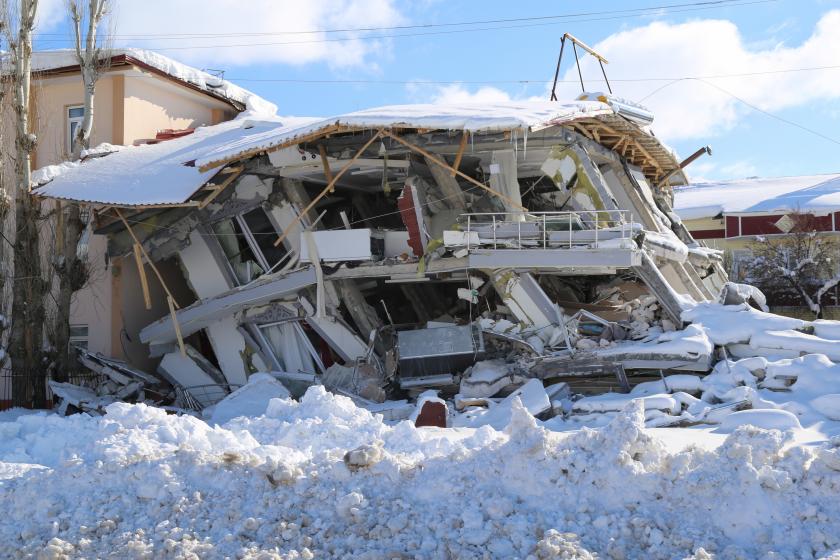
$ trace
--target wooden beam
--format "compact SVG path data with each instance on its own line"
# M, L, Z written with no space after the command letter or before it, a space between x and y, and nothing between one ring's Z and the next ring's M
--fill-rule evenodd
M273 245L278 246L283 242L290 232L293 227L297 225L316 204L333 189L338 180L365 151L371 144L385 133L381 128L377 133L372 136L357 152L348 162L333 178L326 186L295 218L284 230Z
M144 300L146 310L152 310L152 305L148 282L143 263L141 247L138 243L133 244L133 250L141 284Z
M159 281L163 289L174 305L179 308L180 307L168 288L159 271L147 253L145 249L128 222L118 208L114 208L114 211L123 223L135 243L140 246L140 249Z
M233 170L226 173L230 174L218 185L214 185L211 193L203 200L199 204L199 209L203 209L222 193L229 185L239 177L245 166L239 166L234 168L229 168ZM216 176L225 173L225 170L221 170Z
M178 322L175 308L175 304L174 300L171 296L167 296L167 301L169 308L171 318L180 350L183 357L186 357L187 355L185 347L179 322Z
M428 160L448 170L453 171L459 176L478 187L494 195L507 202L513 207L521 210L527 212L527 208L515 201L460 171L456 170L438 157L424 149L410 143L398 136L382 129L381 133L391 138L410 149L424 156Z
M319 144L318 147L319 152L324 172L325 177L328 183L333 183L333 174L329 163L327 154L326 149L324 144ZM335 188L333 184L333 188L330 192L334 192Z
M465 131L462 134L458 149L450 173L451 177L455 177L460 166L461 161L467 144L469 132Z

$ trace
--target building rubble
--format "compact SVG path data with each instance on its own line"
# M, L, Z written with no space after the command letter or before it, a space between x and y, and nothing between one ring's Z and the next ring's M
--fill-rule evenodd
M108 398L147 401L198 411L212 408L259 372L268 372L297 397L317 383L393 420L424 417L419 408L445 403L448 426L505 425L516 397L539 418L575 422L616 413L629 399L642 398L652 426L717 421L728 412L755 405L755 387L789 387L750 360L757 356L798 357L803 344L831 353L840 331L763 313L760 291L726 282L721 253L696 242L671 210L672 186L688 182L676 158L627 107L602 94L585 94L581 101L452 106L392 106L293 125L242 119L149 147L125 149L68 171L37 191L46 196L96 204L96 234L107 235L110 258L123 257L144 286L162 284L155 299L143 288L150 320L130 334L155 364L154 376L101 356L82 355L83 365L109 378L110 389L90 388L83 399L66 385L54 384L53 391L76 409L97 411ZM125 178L127 165L138 171L129 188L105 195L97 180ZM155 265L169 264L164 276ZM175 291L189 296L176 303Z

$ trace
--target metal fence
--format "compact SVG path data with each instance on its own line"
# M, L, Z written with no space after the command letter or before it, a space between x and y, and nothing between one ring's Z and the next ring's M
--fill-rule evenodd
M16 372L7 369L0 372L0 411L15 407L34 409L48 409L54 406L54 397L48 383L50 379L49 375L43 371ZM79 371L70 374L62 381L93 389L106 379L103 375L88 371Z
M493 248L544 249L571 248L577 246L598 245L599 242L631 238L638 228L632 222L632 214L626 210L581 210L579 211L545 212L509 212L471 213L459 215L458 221L465 235L464 243L467 250L480 246Z

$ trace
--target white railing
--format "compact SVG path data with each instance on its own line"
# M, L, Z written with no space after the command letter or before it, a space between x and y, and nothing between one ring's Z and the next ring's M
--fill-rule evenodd
M599 242L619 239L629 240L642 226L632 223L632 214L626 210L580 210L576 211L535 212L494 212L461 214L458 219L464 242L458 244L468 250L480 246L493 248L542 249L571 248L577 246L597 246Z

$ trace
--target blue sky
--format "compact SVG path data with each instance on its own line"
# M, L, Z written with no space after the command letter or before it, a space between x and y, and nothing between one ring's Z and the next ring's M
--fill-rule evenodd
M642 99L658 115L653 130L684 157L702 145L711 144L715 154L688 169L697 178L712 179L840 172L840 12L840 1L762 1L738 0L727 5L649 8L690 2L685 0L577 2L334 0L306 3L266 0L146 0L118 0L111 20L118 44L149 48L199 67L224 69L226 77L278 104L281 114L326 116L383 104L447 101L544 98L554 70L562 33L569 32L601 51L611 62L606 68L616 94L634 100ZM287 34L292 31L405 26L548 16L600 12L578 18L343 33ZM60 0L44 0L39 47L67 46ZM561 100L580 93L570 56L562 69ZM583 65L589 91L604 89L590 58ZM734 97L832 139L826 139L752 109ZM313 80L361 80L381 83L306 83ZM828 66L839 67L786 73L777 71ZM196 37L203 33L250 35ZM676 77L707 77L673 82Z

